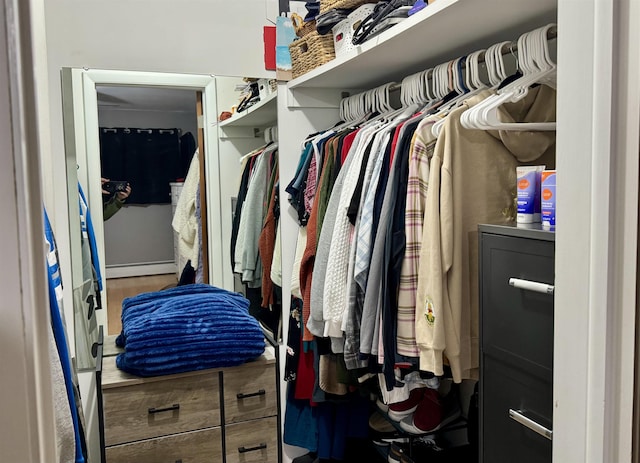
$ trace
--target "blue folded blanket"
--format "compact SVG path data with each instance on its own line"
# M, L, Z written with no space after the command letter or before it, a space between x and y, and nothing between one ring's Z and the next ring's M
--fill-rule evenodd
M116 365L122 370L141 376L155 376L211 368L235 366L259 357L265 350L264 336L259 324L248 312L249 301L239 294L204 284L196 284L177 287L157 292L145 293L123 300L122 321L123 328L115 344L125 348L125 352L117 356Z

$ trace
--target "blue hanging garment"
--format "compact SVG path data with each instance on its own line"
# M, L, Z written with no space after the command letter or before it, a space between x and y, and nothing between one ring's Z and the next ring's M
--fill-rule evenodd
M69 351L64 325L61 314L62 286L54 236L48 216L45 209L44 214L45 236L48 246L47 262L48 272L49 305L51 317L52 328L57 349L60 358L73 424L75 436L76 457L75 459L76 463L84 463L85 459L82 449L78 413L75 400L71 361Z
M81 223L83 237L89 239L93 264L96 274L99 290L103 291L103 285L98 253L95 235L88 203L87 201L80 183L78 183L79 197L79 203Z

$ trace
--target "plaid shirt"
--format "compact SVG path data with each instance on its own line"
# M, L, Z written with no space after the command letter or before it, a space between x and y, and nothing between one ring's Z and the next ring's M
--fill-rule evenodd
M429 169L429 163L434 151L436 140L431 133L431 128L435 120L430 117L421 122L414 134L411 148L405 218L406 249L404 258L402 263L398 299L397 330L397 354L413 357L419 356L415 333L415 313L420 251L422 240L425 206L428 187Z

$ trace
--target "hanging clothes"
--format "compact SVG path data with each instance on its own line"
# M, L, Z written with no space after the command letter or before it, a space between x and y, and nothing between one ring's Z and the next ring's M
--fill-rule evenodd
M398 297L401 267L406 248L405 221L410 145L414 132L418 125L418 120L405 123L397 132L399 136L394 157L394 181L388 189L392 206L392 213L385 231L383 271L382 282L381 314L382 323L381 328L381 340L383 349L379 349L378 359L382 365L387 384L392 384L397 357L397 331Z
M103 289L103 281L100 268L99 256L97 248L97 244L90 211L86 198L80 183L78 183L79 199L80 215L83 239L87 239L90 246L91 265L93 265L96 277L97 290L102 291Z
M82 268L82 283L73 288L73 300L75 330L76 356L78 364L83 367L93 365L94 361L92 350L93 346L98 340L98 326L95 311L101 309L101 292L103 288L97 244L89 207L81 185L78 182L81 238Z
M460 124L462 114L495 92L475 82L472 89L463 77L464 58L439 66L430 95L439 95L439 102L412 101L402 97L404 108L393 112L386 101L370 102L388 92L388 85L345 101L340 113L355 120L305 137L295 175L287 187L289 201L300 223L292 277L292 306L286 368L292 400L292 421L307 410L317 410L318 442L305 443L322 458L341 459L340 445L326 444L325 436L345 433L342 427L351 417L348 413L338 418L333 407L342 400L353 400L349 393L370 378L381 401L404 412L403 402L413 400L417 418L408 415L399 426L410 434L427 434L457 418L461 412L454 387L448 395L452 400L444 402L439 389L444 375L455 383L477 378L478 341L477 228L480 223L505 223L515 219L515 166L534 162L553 169L555 133L467 129ZM502 123L555 121L555 91L543 84L522 89L522 99L498 108L498 118ZM420 419L428 408L429 420ZM292 425L285 420L285 431Z
M85 463L86 445L83 441L84 432L81 428L81 420L78 413L82 411L82 406L78 407L79 397L74 385L74 373L69 351L68 338L66 333L62 300L62 283L54 234L46 211L44 211L44 236L47 247L47 271L49 294L49 308L54 339L66 390L66 403L56 394L55 399L55 413L57 421L64 420L69 410L73 432L74 452L69 448L71 437L68 423L63 423L58 435L59 445L63 446L65 455L73 454L75 463ZM54 364L53 372L59 371Z
M236 202L233 217L231 239L230 246L231 268L234 269L235 265L235 252L240 223L242 206L246 198L251 170L251 163L246 158L242 170L241 180L238 193L236 197Z
M323 225L323 233L330 233L331 246L328 251L326 275L324 283L323 306L323 318L326 322L324 336L342 338L342 320L346 311L347 293L347 279L351 241L351 230L352 226L347 215L348 207L356 187L367 147L371 143L377 127L363 128L358 134L347 157L348 168L345 163L342 189L338 198L335 188L332 193L332 201L336 193L337 208L333 230L326 230Z
M305 192L305 200L311 203L309 217L307 238L299 272L303 293L302 297L306 302L303 308L303 340L307 342L313 340L313 335L307 326L311 313L310 305L313 276L312 271L315 265L318 237L323 221L329 197L327 193L333 186L335 179L334 172L340 168L336 158L341 156L337 147L345 134L339 134L324 145L324 149L315 164L316 168L310 168L309 177L315 176L317 180L311 180L306 183L308 188ZM311 191L311 186L315 184L315 191Z
M233 219L230 247L233 272L239 275L242 282L245 286L244 293L250 301L249 312L260 322L262 327L275 338L280 337L282 310L282 280L280 264L281 254L279 239L279 187L278 144L271 142L247 154L240 160L243 164Z
M421 247L424 222L424 217L429 177L429 164L435 148L436 138L431 129L436 119L432 117L428 117L421 120L414 134L411 145L407 186L405 217L405 227L406 245L400 273L400 281L398 291L397 338L397 354L412 357L419 357L419 351L416 343L415 324L415 313L420 251Z
M197 267L195 270L195 283L204 283L203 249L202 233L198 233L198 252ZM202 230L202 215L200 187L200 182L198 185L198 194L196 194L195 203L195 214L197 226L197 230Z
M262 280L262 307L268 307L274 303L274 292L273 283L271 277L271 267L275 248L276 232L276 201L278 198L277 191L278 169L272 169L273 175L273 179L268 202L268 207L262 231L259 237L258 244L259 252L265 276Z
M416 310L416 336L420 354L420 369L442 375L445 355L455 381L477 377L478 359L478 339L477 224L482 223L507 223L515 218L515 168L517 164L535 162L553 165L555 133L541 132L521 132L472 130L464 128L460 122L461 114L490 95L491 91L486 91L469 99L447 116L442 132L438 138L431 163L422 249L420 255L420 266ZM543 85L529 90L527 96L518 102L503 105L500 109L500 121L555 121L555 90Z
M179 138L180 153L179 156L179 167L176 179L179 181L183 181L180 179L185 179L189 169L192 158L197 148L196 140L191 132L187 132Z
M260 155L255 158L249 181L246 197L242 206L234 259L234 272L240 274L244 283L250 288L261 288L262 282L262 265L259 255L258 240L263 227L266 214L265 200L269 189L269 181L272 177L272 167L269 162L270 157L277 149L277 144L271 144Z
M178 249L179 253L186 261L190 260L193 267L198 269L199 261L199 233L198 220L196 214L196 199L199 194L200 170L200 166L198 150L196 150L190 164L189 170L180 195L172 221L172 228L178 235Z

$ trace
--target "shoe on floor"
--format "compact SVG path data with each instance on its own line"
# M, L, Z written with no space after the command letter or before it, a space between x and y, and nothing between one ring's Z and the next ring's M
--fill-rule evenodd
M399 463L401 462L401 458L404 453L404 452L401 447L394 443L391 443L389 450L388 457L388 463Z
M398 430L378 411L374 411L369 419L369 425L370 429L378 433L385 434L389 433L393 433Z
M422 387L411 390L409 397L407 400L389 405L388 417L395 421L400 421L415 412L419 404L423 400L423 396L427 388Z
M389 406L385 404L379 399L377 399L375 403L377 408L378 408L382 413L387 414L389 409Z
M411 434L427 434L439 430L457 419L461 414L459 403L456 401L451 401L446 410L437 391L428 389L413 415L407 417L399 423L401 429Z

